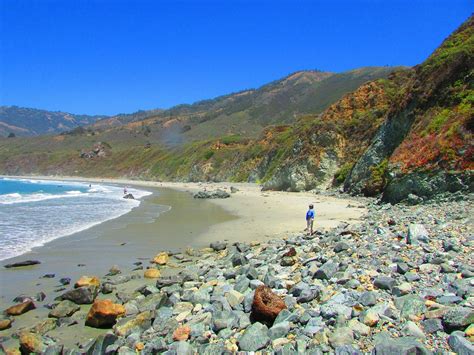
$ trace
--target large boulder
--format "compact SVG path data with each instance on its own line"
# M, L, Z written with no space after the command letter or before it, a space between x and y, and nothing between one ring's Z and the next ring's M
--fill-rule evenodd
M451 348L456 354L461 355L470 355L474 354L474 344L464 337L463 333L459 331L455 331L450 335L448 339L448 343Z
M88 312L85 324L92 327L99 328L103 328L112 327L115 323L117 318L124 315L126 311L124 306L114 303L108 299L103 300L96 300Z
M264 285L259 285L255 291L254 297L252 305L252 317L256 320L273 323L275 319L282 310L287 308L285 302L277 295L273 293L272 289Z
M154 268L148 268L150 269L146 269L144 273L144 277L150 279L155 279L160 277L161 275L160 271L158 269Z

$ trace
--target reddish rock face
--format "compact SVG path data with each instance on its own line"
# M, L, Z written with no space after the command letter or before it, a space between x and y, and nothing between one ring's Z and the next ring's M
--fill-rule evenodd
M185 326L178 327L173 333L173 340L178 341L184 341L188 339L190 334L191 330L189 326L185 325Z
M252 306L252 317L256 320L272 323L278 315L282 310L287 308L283 300L277 295L267 286L261 285L256 289Z
M96 300L89 311L86 321L86 325L97 328L102 328L111 327L115 324L117 317L125 315L125 307L119 304L114 304L111 300L107 299L105 300Z
M8 315L15 316L23 314L31 310L36 308L32 300L28 300L24 302L13 306L12 306L5 310L5 311Z

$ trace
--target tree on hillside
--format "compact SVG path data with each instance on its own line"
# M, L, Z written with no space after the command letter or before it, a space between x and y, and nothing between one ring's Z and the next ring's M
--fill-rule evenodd
M11 132L10 132L7 137L8 138L15 138L16 137L15 133Z

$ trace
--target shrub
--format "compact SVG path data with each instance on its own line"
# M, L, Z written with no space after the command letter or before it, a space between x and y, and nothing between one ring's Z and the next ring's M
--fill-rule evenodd
M354 164L352 163L345 163L345 164L341 166L334 176L334 180L335 184L339 185L343 183L352 169L352 168Z

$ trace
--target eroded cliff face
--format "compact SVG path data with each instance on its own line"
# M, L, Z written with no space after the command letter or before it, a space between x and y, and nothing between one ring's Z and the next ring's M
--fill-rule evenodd
M383 200L390 202L398 202L406 198L410 193L429 198L435 194L447 191L466 190L472 191L473 148L474 86L474 22L472 17L455 32L423 63L406 75L406 81L398 86L398 95L391 103L386 119L376 134L370 146L362 155L355 165L344 184L345 189L350 192L371 195L383 193Z

